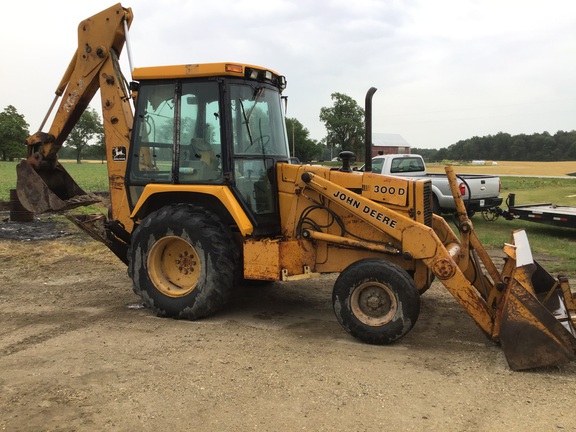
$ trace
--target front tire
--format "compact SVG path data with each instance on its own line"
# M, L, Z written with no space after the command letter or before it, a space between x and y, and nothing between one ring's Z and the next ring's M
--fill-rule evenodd
M364 259L350 265L339 276L334 286L332 299L335 315L342 326L354 337L365 343L381 345L393 343L409 332L418 319L420 307L420 297L412 279L406 271L397 265L381 259Z
M145 305L149 307L159 316L189 319L198 319L214 313L224 305L231 295L239 266L239 254L230 231L215 214L198 207L187 204L174 204L162 208L148 215L135 231L129 254L129 273L133 281L135 292L140 295Z

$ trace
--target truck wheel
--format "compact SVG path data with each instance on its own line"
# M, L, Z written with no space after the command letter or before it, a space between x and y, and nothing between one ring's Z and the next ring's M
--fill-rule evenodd
M335 315L342 326L353 336L363 342L376 345L389 344L399 339L409 332L418 318L420 307L420 297L412 279L406 271L397 265L381 259L364 259L350 265L339 276L334 286L332 298Z
M438 199L434 194L433 196L433 213L439 216L442 214Z
M239 266L239 254L230 231L215 214L195 206L184 204L176 204L161 208L147 216L135 231L130 251L129 273L134 283L134 289L142 298L144 304L154 310L157 315L177 318L196 319L212 314L225 304L233 289Z

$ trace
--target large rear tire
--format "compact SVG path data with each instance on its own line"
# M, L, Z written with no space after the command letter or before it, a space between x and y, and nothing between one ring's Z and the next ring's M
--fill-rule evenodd
M237 275L239 264L239 253L229 228L214 214L201 208L187 204L174 204L162 208L148 215L141 223L134 233L129 254L129 273L133 281L135 292L140 295L145 305L149 307L159 316L189 319L198 319L214 313L224 305L231 295Z
M401 338L411 330L418 318L420 309L420 297L412 279L406 271L397 265L381 259L364 259L350 265L339 276L334 286L332 299L335 315L342 326L353 336L361 341L366 343L379 345L392 343Z

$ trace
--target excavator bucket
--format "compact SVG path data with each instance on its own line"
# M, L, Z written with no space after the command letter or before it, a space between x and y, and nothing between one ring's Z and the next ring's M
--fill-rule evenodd
M93 204L101 200L94 194L88 194L80 188L60 163L56 163L55 168L41 168L37 170L27 161L23 160L17 166L17 190L18 198L22 205L28 210L36 214L52 211L62 211L82 206Z
M492 339L500 342L511 370L520 370L559 365L576 359L576 299L572 293L567 279L561 276L555 279L534 260L525 230L520 230L513 232L513 243L504 245L504 252L508 257L500 273L475 234L459 191L455 171L448 165L446 172L457 209L456 215L461 238L461 250L480 260L490 277L486 275L479 279L479 286L475 285L481 297L486 299L492 322L490 330ZM492 282L486 283L489 278Z
M575 312L574 307L574 300L566 279L560 278L556 280L537 263L533 259L525 232L518 231L514 233L514 253L508 258L516 261L497 309L496 326L498 337L511 370L520 370L548 366L556 366L576 359L576 333L572 316Z

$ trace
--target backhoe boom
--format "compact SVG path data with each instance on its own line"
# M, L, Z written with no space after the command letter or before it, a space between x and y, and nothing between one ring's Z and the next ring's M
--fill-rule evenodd
M133 115L125 79L120 71L118 60L126 39L125 29L129 28L133 18L131 9L117 4L81 22L78 27L78 47L56 90L56 95L41 129L58 99L62 98L48 132L39 131L27 139L27 158L18 165L18 197L24 206L35 213L64 210L98 201L97 197L85 193L68 174L58 160L57 155L62 145L95 95L100 89L106 145L106 152L112 207L112 219L118 221L125 230L132 226L127 204L123 178L126 168L126 156L129 149ZM124 156L117 157L118 153Z

